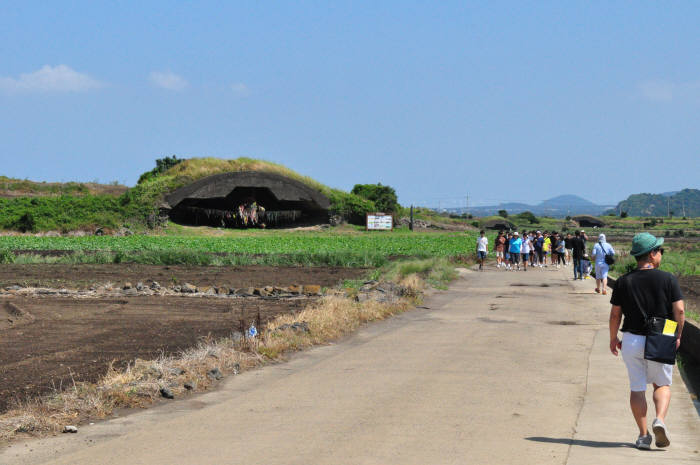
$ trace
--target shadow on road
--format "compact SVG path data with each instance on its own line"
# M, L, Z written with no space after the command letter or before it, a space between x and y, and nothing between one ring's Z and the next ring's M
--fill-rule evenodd
M599 448L631 448L634 446L629 443L618 442L596 441L582 440L567 438L532 437L526 437L525 439L530 441L548 443L568 444L577 446Z

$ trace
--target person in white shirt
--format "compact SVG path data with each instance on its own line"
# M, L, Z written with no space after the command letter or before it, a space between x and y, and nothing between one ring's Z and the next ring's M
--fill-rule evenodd
M488 239L485 235L485 230L480 230L480 236L477 241L477 256L479 264L479 270L483 270L483 266L486 256L488 252Z
M524 232L521 246L521 250L522 260L524 267L524 271L527 271L527 267L533 247L530 237L527 233Z

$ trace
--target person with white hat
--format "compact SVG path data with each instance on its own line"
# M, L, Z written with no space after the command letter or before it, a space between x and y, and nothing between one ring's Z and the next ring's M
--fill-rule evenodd
M606 242L606 238L605 234L601 233L598 238L598 243L592 248L592 255L595 261L595 275L596 283L595 292L603 295L607 294L607 278L609 269L609 265L606 262L606 255L615 255L615 252L612 246Z
M509 247L509 251L511 256L511 260L512 264L516 266L518 271L520 270L520 266L521 250L522 240L519 236L519 234L517 231L513 233L513 238L510 243Z

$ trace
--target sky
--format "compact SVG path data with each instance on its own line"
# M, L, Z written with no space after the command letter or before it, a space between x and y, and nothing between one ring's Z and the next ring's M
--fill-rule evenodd
M42 181L118 181L131 186L163 156L236 158L242 155L280 163L333 187L350 190L355 183L381 183L395 187L401 204L450 207L517 201L531 204L562 194L575 194L600 204L614 204L634 193L700 188L700 2L588 1L441 2L389 1L350 2L78 1L44 2L4 0L0 5L0 175Z

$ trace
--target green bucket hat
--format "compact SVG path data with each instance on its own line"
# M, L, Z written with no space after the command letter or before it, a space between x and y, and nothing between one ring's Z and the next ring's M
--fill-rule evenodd
M635 235L632 242L632 248L630 252L635 257L643 255L662 245L664 242L664 238L658 238L647 232L643 232Z

